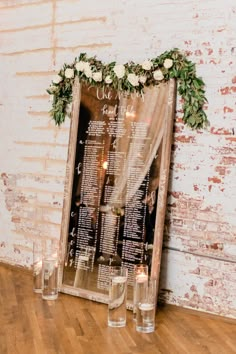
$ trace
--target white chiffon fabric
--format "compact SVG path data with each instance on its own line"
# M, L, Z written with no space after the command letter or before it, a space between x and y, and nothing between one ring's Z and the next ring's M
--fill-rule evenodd
M160 146L162 140L165 123L167 109L167 105L172 101L169 96L169 82L164 84L146 89L143 96L137 96L129 98L122 96L119 105L118 128L126 131L121 137L116 138L115 146L119 154L118 169L121 165L120 160L120 154L122 151L124 157L122 167L119 175L115 180L113 192L106 209L123 208L126 203L130 201L137 191L148 172ZM127 184L132 175L137 171L135 182L130 185L127 189Z

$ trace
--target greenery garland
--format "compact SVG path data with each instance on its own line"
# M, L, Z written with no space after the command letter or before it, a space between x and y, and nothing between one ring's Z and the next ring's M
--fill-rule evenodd
M78 76L80 81L91 85L110 88L128 93L137 92L142 93L145 87L159 84L168 81L171 77L177 80L179 94L183 100L183 120L186 125L194 129L205 127L208 123L207 117L204 111L203 107L207 100L205 96L204 83L202 79L196 75L196 71L195 64L190 61L177 49L173 49L165 52L159 56L150 60L146 60L141 64L136 64L132 62L121 65L114 62L105 65L94 57L88 57L86 53L82 53L76 58L72 64L64 64L62 68L53 80L47 92L53 96L52 108L50 113L56 125L60 125L64 122L68 110L68 106L72 101L72 90L75 77Z

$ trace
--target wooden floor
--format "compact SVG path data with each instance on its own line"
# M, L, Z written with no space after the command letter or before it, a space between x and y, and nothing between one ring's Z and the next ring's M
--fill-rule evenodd
M101 304L64 294L59 294L57 301L48 301L42 300L40 294L34 294L32 290L32 279L31 274L25 271L0 265L0 354L99 354L155 354L159 353L168 354L193 354L198 353L227 354L236 353L236 321L192 311L182 309L172 306L167 306L158 309L156 319L156 332L149 334L141 334L136 332L132 319L132 313L128 311L127 327L117 329L107 327L107 305Z

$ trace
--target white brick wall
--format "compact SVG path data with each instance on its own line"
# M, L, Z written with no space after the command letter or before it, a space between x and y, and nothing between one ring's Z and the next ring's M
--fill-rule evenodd
M235 106L236 96L236 6L234 0L218 1L149 0L145 1L130 0L97 2L89 0L1 0L0 5L0 135L0 261L30 267L32 242L35 237L44 236L59 238L69 127L68 121L60 128L55 127L48 114L50 103L46 91L55 72L66 62L72 62L81 51L107 62L115 60L121 63L131 60L138 62L154 57L175 46L189 54L191 60L197 63L198 74L206 81L207 112L211 125L206 131L192 132L181 123L181 106L179 100L176 118L164 244L166 249L163 256L161 280L161 295L167 302L236 318L235 276L236 272L236 214L235 210L236 190Z

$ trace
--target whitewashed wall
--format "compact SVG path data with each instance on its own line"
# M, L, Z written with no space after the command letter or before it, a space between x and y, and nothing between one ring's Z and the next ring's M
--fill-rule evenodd
M32 242L34 238L45 236L59 238L69 129L69 121L59 128L55 127L49 116L50 102L45 90L49 85L54 73L66 62L70 63L82 51L94 55L105 62L116 61L123 63L131 60L138 62L154 57L167 50L177 47L190 55L189 59L196 63L198 73L205 80L208 101L207 112L211 125L207 130L194 132L182 125L181 118L182 114L180 101L177 108L165 233L160 295L166 302L236 318L236 165L236 139L235 135L236 107L236 6L234 0L219 1L177 0L116 1L66 0L1 0L0 5L0 162L0 261L29 268L32 261Z

